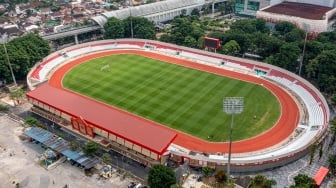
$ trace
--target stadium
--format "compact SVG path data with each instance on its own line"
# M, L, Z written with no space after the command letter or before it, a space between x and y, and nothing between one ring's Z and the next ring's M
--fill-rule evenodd
M168 159L181 163L187 162L189 166L194 167L210 166L214 168L227 165L228 159L229 144L226 139L222 140L208 140L200 136L194 136L193 133L178 129L173 126L166 126L165 121L158 121L149 118L140 113L120 107L119 104L109 104L103 100L99 100L99 94L98 85L104 85L105 81L97 77L95 81L96 85L88 85L83 90L92 90L92 97L87 96L66 86L68 81L77 80L85 86L91 80L85 80L86 73L80 78L67 78L71 72L89 62L93 63L97 59L113 55L122 57L130 54L164 62L161 66L167 66L172 64L197 71L200 77L207 72L216 75L216 80L225 77L249 83L251 87L256 87L269 91L280 105L279 115L268 129L249 137L243 137L233 142L232 151L231 167L232 171L254 171L277 167L291 162L310 152L310 146L323 140L327 132L329 119L329 111L327 103L321 93L311 84L297 75L280 68L271 65L249 60L232 57L155 41L138 39L120 39L99 41L73 46L51 54L40 62L36 64L27 77L27 81L30 90L27 94L28 101L33 105L31 111L60 125L62 128L99 143L108 149L114 150L148 166L159 163L165 164ZM108 71L114 71L113 67L96 63L96 67L89 70ZM130 72L137 66L122 63L124 72ZM249 130L235 128L234 133L248 134ZM150 109L146 109L146 114L154 112L160 107L156 104ZM236 118L238 122L242 119L252 120L244 114L239 114ZM130 100L124 100L122 105L126 106L133 101L129 96ZM218 124L229 125L230 121L224 120ZM254 104L246 104L246 111L258 102ZM171 82L180 80L172 76ZM221 117L225 116L224 111L220 109ZM141 84L130 86L120 86L133 88ZM134 102L129 108L136 106L138 102ZM229 130L222 129L223 136ZM171 70L165 67L156 70ZM111 95L114 98L125 95ZM210 123L202 122L200 117L201 124L207 125ZM123 78L121 74L117 79ZM218 105L223 105L220 100ZM128 77L122 80L132 79ZM147 67L142 70L153 68ZM188 75L187 71L182 73ZM177 70L174 66L172 70ZM184 109L183 113L188 113Z

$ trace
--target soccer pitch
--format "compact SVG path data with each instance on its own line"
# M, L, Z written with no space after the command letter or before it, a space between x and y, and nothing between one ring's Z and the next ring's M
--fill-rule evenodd
M67 73L63 79L62 84L66 88L102 102L112 105L143 117L205 140L216 142L228 141L229 137L229 129L231 121L231 115L228 115L223 112L223 97L244 97L244 108L243 112L235 117L233 136L234 141L250 138L257 135L271 128L276 122L280 115L280 104L274 95L269 91L260 85L241 81L169 63L132 54L123 54L101 57L81 64L75 67Z

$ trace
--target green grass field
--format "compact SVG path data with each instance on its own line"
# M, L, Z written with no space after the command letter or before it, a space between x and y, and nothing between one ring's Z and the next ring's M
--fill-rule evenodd
M280 104L274 95L260 85L248 83L233 79L156 60L136 55L129 54L123 55L115 55L98 58L81 64L75 67L64 76L63 83L64 87L95 99L160 123L170 127L206 140L216 142L228 140L231 117L223 112L223 97L244 97L244 108L243 113L235 116L235 120L233 134L233 140L240 140L255 136L268 129L273 126L280 116ZM253 118L255 114L257 118Z

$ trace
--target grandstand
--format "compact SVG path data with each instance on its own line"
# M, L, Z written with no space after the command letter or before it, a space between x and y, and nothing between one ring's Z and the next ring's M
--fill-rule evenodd
M58 91L43 83L49 79L54 70L65 65L71 60L75 60L80 58L89 53L102 52L100 51L128 50L130 49L171 56L175 58L187 59L195 64L200 64L219 69L241 72L243 68L245 74L263 79L267 82L270 81L293 93L300 98L303 102L302 108L307 112L308 121L303 124L301 120L298 123L294 132L285 139L269 147L257 150L237 153L233 153L231 161L232 165L232 171L251 171L267 169L283 165L299 158L309 152L310 145L318 141L322 141L326 133L330 115L327 103L322 94L313 86L308 82L295 74L271 65L249 60L226 56L205 51L168 44L156 41L137 39L118 39L92 42L79 45L65 49L66 57L58 52L51 54L33 68L28 75L27 80L30 90L27 95L30 102L34 105L32 111L59 124L65 128L85 136L89 139L100 139L106 147L106 142L113 146L109 148L115 150L124 154L128 154L136 160L148 165L158 163L164 163L168 157L172 160L179 162L184 162L184 159L188 159L190 166L201 167L207 165L215 167L218 166L225 166L228 159L226 154L213 152L207 153L193 150L186 145L178 143L174 135L165 129L155 129L159 132L162 131L167 135L165 142L160 144L159 149L152 146L152 142L157 142L155 139L150 142L145 142L138 138L133 138L138 136L129 134L113 127L109 127L95 118L87 115L88 112L80 112L67 104L66 102L55 99L51 96L45 95L46 90L53 90L53 93L58 93ZM69 101L76 100L76 104L88 103L89 107L96 105L91 101L77 101L83 99L77 99L76 94L72 93L62 93L62 96L69 96ZM74 129L73 121L80 125L84 125L89 129L94 129L88 134L85 130L78 127ZM114 140L107 136L112 133L116 136ZM96 108L103 108L108 111L112 109L102 106ZM134 144L144 149L144 153L138 147L134 148ZM142 120L136 119L137 123L142 124ZM262 76L258 74L258 70L263 72ZM223 66L221 62L230 62Z

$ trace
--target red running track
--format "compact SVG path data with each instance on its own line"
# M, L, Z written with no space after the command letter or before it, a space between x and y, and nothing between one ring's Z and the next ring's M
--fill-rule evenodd
M297 105L291 96L286 91L275 85L263 79L253 76L235 72L218 68L196 63L186 60L154 53L148 51L134 50L115 50L111 51L106 51L87 55L73 60L58 69L52 76L49 81L49 85L63 89L62 84L63 76L73 67L88 60L104 56L116 54L135 54L144 56L163 61L180 65L213 73L258 84L262 84L264 87L273 92L279 100L281 107L281 116L277 123L269 130L255 137L240 141L233 142L232 147L232 153L243 153L261 150L274 146L283 141L292 134L299 122L299 110ZM228 153L229 144L228 142L218 143L209 142L170 128L165 126L161 126L163 127L177 132L177 136L173 143L194 151L212 153L221 152Z

